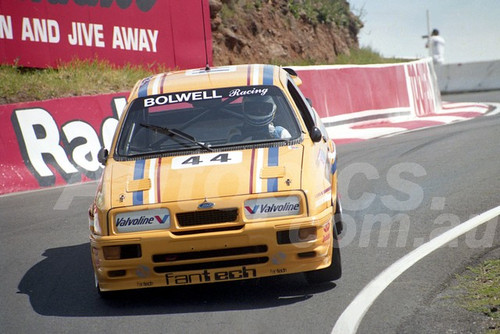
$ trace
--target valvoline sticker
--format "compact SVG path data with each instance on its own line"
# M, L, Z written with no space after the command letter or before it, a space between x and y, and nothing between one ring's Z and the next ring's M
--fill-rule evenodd
M115 227L118 232L133 232L151 230L168 229L170 226L170 213L168 209L162 208L161 209L145 210L130 212L126 212L115 215Z
M254 199L245 201L244 206L244 212L246 217L250 219L266 218L275 217L296 215L300 215L300 199L296 196L285 196L281 197L274 197Z

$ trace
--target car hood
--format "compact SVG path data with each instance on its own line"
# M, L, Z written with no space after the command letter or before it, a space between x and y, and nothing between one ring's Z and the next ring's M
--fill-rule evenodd
M169 157L150 158L131 161L113 161L109 181L111 185L111 207L119 207L134 205L148 205L160 203L261 193L293 190L301 188L301 176L303 153L302 145L259 148L236 151L216 152Z

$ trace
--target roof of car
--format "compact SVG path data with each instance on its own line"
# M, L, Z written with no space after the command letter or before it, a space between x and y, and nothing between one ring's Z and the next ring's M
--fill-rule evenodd
M287 74L279 67L274 65L252 64L247 65L241 65L214 67L207 69L195 69L169 72L163 73L148 77L139 81L135 86L129 97L129 100L139 97L162 94L169 92L191 91L195 90L225 87L256 85L279 85L279 76Z

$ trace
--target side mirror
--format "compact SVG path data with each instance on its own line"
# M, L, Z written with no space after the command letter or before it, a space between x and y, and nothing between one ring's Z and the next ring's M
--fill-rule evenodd
M109 154L108 150L105 148L101 148L98 153L98 155L97 157L100 164L105 165L106 162Z
M311 140L316 143L320 141L323 137L323 135L321 131L318 127L315 126L311 129L310 134Z
M296 71L291 68L283 67L283 71L284 69L290 76L296 85L297 87L301 85L302 84L302 80L301 80L296 72Z
M311 107L313 107L312 100L310 98L306 98L306 100Z

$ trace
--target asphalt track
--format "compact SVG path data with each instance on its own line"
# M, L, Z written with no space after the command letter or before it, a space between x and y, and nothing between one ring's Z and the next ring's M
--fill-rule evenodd
M0 197L0 266L0 333L330 333L341 315L360 292L378 275L397 261L428 242L475 216L500 205L500 114L467 121L368 141L338 146L340 186L346 220L346 226L341 242L344 275L338 282L309 287L301 274L251 281L176 288L146 290L124 293L111 300L100 300L94 290L89 253L86 211L94 193L95 183ZM489 257L500 258L500 229L497 217L436 250L410 267L385 288L362 317L357 333L480 333L485 319L462 310L453 299L454 274L465 272L467 267ZM500 102L500 93L492 92L483 94L444 96L447 101Z

